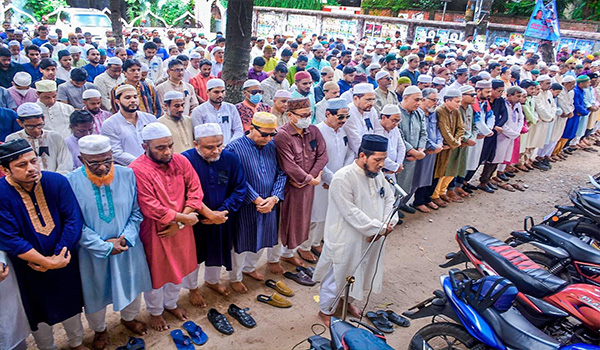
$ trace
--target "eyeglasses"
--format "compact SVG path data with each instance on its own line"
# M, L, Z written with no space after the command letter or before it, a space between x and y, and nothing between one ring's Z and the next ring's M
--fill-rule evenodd
M173 68L171 69L173 72L180 73L184 71L184 69L182 68Z
M348 114L338 114L337 117L338 120L342 120L350 118L350 115Z
M87 165L91 168L97 168L103 165L107 167L109 167L111 166L113 162L113 158L111 156L111 158L101 161L99 161L91 162L85 159L84 160Z
M471 97L474 97L478 94L474 93L469 93L471 94L463 94Z
M252 95L258 94L262 94L265 92L262 90L252 90L248 92Z
M41 124L33 125L24 125L24 128L27 130L41 129L45 126L45 123L39 123Z
M252 125L259 133L263 138L270 137L275 137L277 135L277 131L275 131L271 133L267 133L260 130L260 127L258 127L253 124Z
M426 98L435 103L438 103L439 102L439 98L434 98L436 99L430 98Z

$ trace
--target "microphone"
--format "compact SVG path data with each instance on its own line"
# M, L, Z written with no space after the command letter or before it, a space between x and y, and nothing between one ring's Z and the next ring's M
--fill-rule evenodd
M407 193L398 185L393 177L389 174L385 174L384 176L386 181L390 184L399 192L402 197L407 197Z

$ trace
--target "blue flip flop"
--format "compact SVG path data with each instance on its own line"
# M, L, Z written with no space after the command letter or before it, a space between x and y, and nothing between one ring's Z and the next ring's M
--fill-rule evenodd
M130 337L126 345L124 346L118 347L117 350L145 350L145 342L142 338Z
M195 348L191 341L190 337L187 336L183 334L183 332L179 329L175 329L170 332L170 334L178 350L194 350Z
M202 328L192 321L188 321L183 324L183 328L188 332L191 339L194 344L199 345L204 345L208 340L208 336L202 329Z

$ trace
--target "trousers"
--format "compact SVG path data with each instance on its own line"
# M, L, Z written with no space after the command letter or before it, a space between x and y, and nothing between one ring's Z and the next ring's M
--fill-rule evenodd
M424 205L432 201L432 196L439 180L438 178L432 180L432 184L428 186L421 187L416 190L414 196L413 206L417 206Z
M445 194L448 187L454 178L455 177L449 176L442 176L444 177L440 177L438 181L434 192L432 196L431 197L432 199L436 199Z
M76 347L81 345L83 340L84 331L81 319L81 313L61 322L65 330L67 337L69 347ZM51 326L45 323L39 323L37 331L32 332L35 341L39 350L56 350L58 349L54 341L54 326Z
M334 305L334 301L339 291L335 279L334 270L332 266L321 282L321 285L319 295L319 307L321 312L326 315L332 315L335 313L339 300ZM348 303L351 303L354 299L351 297L349 297Z
M556 156L562 152L563 148L567 145L568 139L564 138L561 138L557 143L552 154L552 155Z
M181 283L176 285L172 283L168 283L160 288L151 290L147 292L144 292L144 297L146 304L146 308L152 316L157 316L162 315L165 309L170 309L168 310L176 309L180 291L183 288L191 290L198 287L197 277L198 273L198 268L191 273L183 278Z
M265 251L267 252L267 263L275 263L279 262L280 256L281 246L279 245L270 248L264 248L255 253L249 251L238 254L232 251L232 271L229 272L229 282L241 282L243 279L243 273L250 273L256 270L259 260Z
M106 325L105 321L106 311L107 307L104 308L94 313L84 313L87 320L91 330L95 332L104 332L106 329ZM120 311L121 318L125 321L133 321L137 316L141 308L142 295L140 294L137 298L133 300L130 304Z
M306 251L310 251L312 247L317 247L321 245L321 241L323 240L324 234L325 220L320 222L311 222L309 229L309 238L304 242L300 245L299 249Z
M490 180L498 165L498 164L489 163L485 163L482 172L480 176L480 184L482 185L486 185Z

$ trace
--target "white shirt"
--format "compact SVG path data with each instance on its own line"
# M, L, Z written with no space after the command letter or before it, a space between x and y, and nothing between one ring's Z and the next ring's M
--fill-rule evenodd
M406 152L406 146L403 140L398 127L393 128L389 133L378 122L378 126L375 129L375 134L377 134L386 137L388 141L387 157L384 163L384 169L395 172L398 170L399 166L403 164Z
M101 94L102 108L107 111L111 111L112 107L111 102L111 98L110 94L113 88L118 85L122 83L125 79L121 73L117 79L113 79L106 71L95 77L94 82L98 90Z
M70 79L70 70L68 71L63 67L61 66L63 65L58 64L58 66L56 70L56 77L59 79L65 80L67 83Z
M348 106L350 116L343 128L348 138L349 147L357 157L363 134L374 134L374 128L378 123L378 116L374 106L370 111L363 114L360 113L354 103L350 103Z
M103 122L101 134L109 137L114 159L117 164L126 166L145 152L142 146L143 141L141 135L142 130L147 124L158 121L154 115L148 113L137 111L138 120L135 126L128 122L120 112L113 115Z
M73 170L73 163L72 156L62 136L56 132L44 129L42 135L37 138L33 138L26 134L24 130L19 131L11 134L6 137L6 142L21 138L27 140L37 154L41 165L41 170L56 172L63 174L67 174Z
M232 104L225 102L223 102L218 110L208 101L195 108L191 115L193 127L201 124L210 123L216 123L220 125L224 138L224 145L228 144L231 140L244 136L243 126L237 108Z
M36 103L42 108L43 114L45 118L45 125L44 129L54 131L61 135L64 139L72 134L69 126L70 124L70 116L75 109L70 105L60 102L56 102L53 106L49 108L44 104L38 100Z

